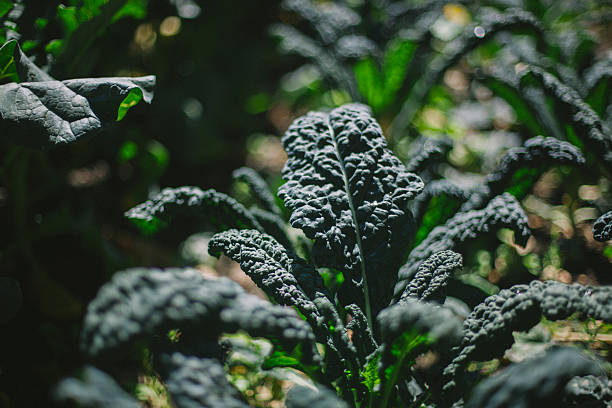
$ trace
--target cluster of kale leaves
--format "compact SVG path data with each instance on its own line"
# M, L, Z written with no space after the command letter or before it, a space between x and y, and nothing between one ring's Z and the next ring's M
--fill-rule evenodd
M295 120L281 140L288 156L278 197L284 202L280 207L263 179L251 169L239 169L235 176L245 181L260 205L249 209L225 194L195 187L167 188L125 214L145 231L155 232L181 217L190 217L217 232L208 243L211 255L230 257L267 294L271 303L245 293L237 284L225 279L205 280L199 271L190 268L134 269L118 272L89 305L82 332L82 351L98 363L120 360L136 341L145 341L154 354L153 362L176 407L244 407L249 405L226 378L223 364L226 352L218 340L224 334L239 331L271 340L274 350L267 367L285 366L300 370L310 378L310 387L294 387L287 399L287 407L326 406L489 407L553 405L560 406L605 406L612 403L611 383L598 361L573 348L551 348L545 355L510 366L500 375L481 380L469 367L470 363L500 358L514 342L513 332L534 328L542 319L561 320L577 313L582 318L612 322L612 290L608 287L569 285L553 281L516 285L487 298L461 320L445 303L448 287L462 267L461 250L466 242L508 227L518 245L525 245L530 234L527 218L519 202L526 190L508 192L518 169L535 168L534 179L548 166L585 164L585 153L607 172L612 164L612 137L599 111L585 101L610 73L608 64L589 70L582 78L569 67L556 66L552 74L545 63L531 65L512 76L500 68L482 74L492 83L526 97L517 103L566 113L551 121L545 113L524 120L551 137L536 136L506 153L478 187L459 187L440 177L435 170L449 148L447 141L425 141L405 165L392 152L368 105L346 104L328 112L311 112ZM451 52L436 57L424 74L410 85L378 83L382 89L370 89L347 69L347 60L375 61L381 54L377 44L414 11L380 1L372 4L387 11L372 39L358 33L361 15L343 4L288 0L285 6L311 23L318 39L307 38L288 25L274 28L286 48L313 59L325 76L359 100L371 101L379 113L397 103L397 93L406 85L410 95L397 109L392 131L394 139L406 129L421 101L450 65L479 44L482 35L518 28L543 32L538 19L522 9L493 14L458 40ZM99 130L140 99L150 101L154 78L111 78L56 81L32 63L13 40L0 49L12 70L11 82L0 87L0 109L2 132L27 128L32 138L17 143L41 146L68 142ZM67 379L57 387L56 398L86 406L138 406L138 402L99 369L87 367L83 380ZM418 239L427 212L440 196L457 203L447 216ZM604 242L612 236L612 217L608 211L594 223L594 238ZM417 358L426 352L436 356L432 370L418 371ZM417 24L413 35L418 45L428 33ZM173 342L165 334L177 327L182 335ZM289 231L283 216L288 209L290 226L302 232ZM363 64L354 73L368 72L368 66ZM427 3L433 13L439 3ZM380 99L379 90L390 99Z

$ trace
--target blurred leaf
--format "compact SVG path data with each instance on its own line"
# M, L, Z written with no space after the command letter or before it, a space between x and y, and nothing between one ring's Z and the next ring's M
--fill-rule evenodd
M519 200L520 200L526 196L545 169L544 165L542 168L522 168L516 171L516 172L513 176L508 188L505 191L511 194Z
M104 29L119 18L126 16L143 16L141 8L143 0L85 0L80 8L73 6L69 7L63 6L58 6L58 14L64 26L65 35L59 55L54 65L55 75L60 76L73 76L78 75L85 59L89 57L89 48L95 39L100 36Z
M14 57L14 50L17 42L13 40L4 44L0 49L0 82L19 82L19 77L17 73Z
M2 17L12 9L13 5L12 1L8 0L0 0L0 18Z
M53 40L51 40L45 47L45 51L50 54L57 57L61 52L63 45L63 40L57 39Z
M57 15L61 22L64 30L67 35L76 29L80 23L80 22L77 16L77 8L73 6L67 6L60 4L57 10Z
M382 72L379 71L373 59L369 58L361 61L354 65L354 69L355 75L360 93L365 97L369 105L377 112L387 107L394 100L406 77L408 64L412 58L414 52L416 48L416 43L409 41L396 40L390 44L385 54L382 64Z
M35 48L39 43L39 41L27 40L29 41L24 41L21 46L22 46L22 50L25 52L29 51Z
M37 30L41 31L45 29L49 22L49 20L45 18L37 18L34 23L34 27L35 26Z
M313 374L319 371L321 367L303 364L301 361L302 357L302 353L300 345L290 352L285 351L279 346L277 341L273 339L274 351L263 361L261 368L265 370L269 370L278 367L285 367L294 368L305 373Z
M612 261L612 246L608 246L604 249L603 254L607 258Z
M395 339L392 345L391 350L392 355L399 359L407 355L413 350L420 345L430 343L432 340L426 335L420 334L416 331L410 331L404 333Z
M125 162L130 160L134 158L138 152L138 146L135 142L131 141L125 141L120 148L118 154L118 162Z
M248 98L245 104L245 109L248 113L253 114L257 114L261 113L265 111L269 108L271 102L269 94L264 93L258 93Z
M272 355L266 358L262 365L262 369L271 369L277 367L285 367L300 368L301 364L298 359L287 355L285 353L278 351L274 351Z
M526 126L533 135L544 134L543 130L540 125L533 111L523 98L523 96L517 88L497 77L487 77L485 83L494 93L504 99L514 110L517 116L519 122Z
M415 235L414 246L419 245L437 225L444 225L447 219L451 217L461 206L461 202L448 196L445 193L432 198L424 215L421 223Z
M128 0L126 4L116 13L112 20L114 22L122 18L129 17L137 19L141 19L146 16L148 0Z
M153 140L147 146L147 152L153 160L152 165L148 170L160 175L162 174L167 167L169 160L169 155L167 150L162 144L157 141Z

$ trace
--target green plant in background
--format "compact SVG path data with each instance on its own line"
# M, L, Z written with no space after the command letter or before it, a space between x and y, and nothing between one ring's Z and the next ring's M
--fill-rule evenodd
M102 366L121 359L137 339L145 340L152 352L154 365L176 406L248 406L223 373L225 354L219 336L239 330L272 341L272 352L260 363L259 370L283 367L299 370L310 378L309 389L298 388L287 395L287 407L301 407L307 401L314 406L407 407L464 405L484 408L493 400L503 406L511 396L511 403L574 405L582 398L590 404L605 404L611 394L594 392L588 381L574 380L570 389L564 386L575 377L592 376L603 384L609 380L601 362L577 350L553 347L541 361L528 360L509 369L507 376L533 364L541 367L528 382L517 374L502 385L491 379L479 385L468 364L501 357L514 342L513 332L531 330L544 316L549 320L563 320L573 315L612 322L611 287L569 285L553 281L516 285L484 299L466 316L463 324L450 306L443 306L455 276L462 268L461 252L468 241L487 236L502 228L511 229L522 246L530 235L526 216L515 198L496 184L507 184L516 170L534 163L583 163L582 154L569 143L539 137L508 153L477 196L464 195L464 207L410 250L418 226L410 205L428 185L399 161L387 147L382 131L367 106L349 103L328 113L312 112L295 120L281 140L289 156L278 193L290 213L289 223L311 241L288 236L281 222L266 224L257 220L281 218L270 193L256 173L242 168L235 176L246 180L260 209L249 209L222 193L190 187L166 189L125 214L147 233L161 230L187 217L194 227L221 231L211 237L208 248L211 255L230 257L266 293L272 305L248 294L226 279L206 280L194 269L130 270L117 273L90 304L83 328L81 350ZM86 390L97 385L93 379L82 384L69 379L59 385L57 398L89 406L104 405L105 397ZM418 367L419 357L428 352L436 356L436 363L423 373ZM435 149L424 149L413 165L436 160ZM179 327L180 337L168 342L164 333ZM319 269L327 275L342 276L340 285L324 279ZM551 385L533 392L534 383ZM279 305L292 306L298 314Z
M480 196L481 185L505 151L539 135L565 140L582 149L590 166L572 170L564 168L547 173L536 159L529 169L518 169L504 188L527 206L529 211L544 229L528 248L538 253L516 255L515 249L502 250L511 257L491 258L490 264L528 263L526 256L539 263L537 272L532 268L493 268L495 273L484 277L501 286L517 283L533 272L537 275L550 264L540 262L548 247L571 246L572 251L562 251L561 261L544 276L570 273L581 280L610 282L600 271L609 264L609 250L594 242L589 225L600 215L610 210L610 180L608 154L611 148L609 109L609 4L605 2L493 1L483 3L438 1L408 2L320 2L292 0L283 2L283 7L288 13L284 23L273 27L272 32L279 40L280 49L303 57L330 89L343 91L353 100L370 104L386 132L394 152L410 166L416 151L429 149L448 157L452 167L436 163L422 175L428 187L417 200L417 218L424 220L425 226L417 235L417 244L433 228L450 217L461 204L464 194ZM539 197L543 192L537 180L564 179L557 187L556 197ZM473 284L481 280L483 290L487 284L472 272L464 276ZM343 24L334 24L341 11L352 17ZM477 268L475 259L467 258L466 272ZM341 52L338 44L353 44L352 52ZM555 201L558 207L544 206L541 199ZM590 253L588 264L580 261L583 253ZM327 62L326 55L335 61L334 67Z

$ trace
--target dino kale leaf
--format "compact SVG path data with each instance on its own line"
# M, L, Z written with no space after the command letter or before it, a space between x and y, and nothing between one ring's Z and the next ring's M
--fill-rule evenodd
M597 114L580 96L576 90L565 84L553 75L537 67L531 67L522 72L520 80L521 86L530 85L534 83L540 85L546 94L552 98L554 102L555 110L562 113L558 118L565 119L574 128L576 136L589 148L608 169L612 163L612 138L604 127L603 123Z
M593 408L601 406L608 406L612 405L612 381L603 376L586 375L588 376L576 377L569 381L565 388L565 405L572 408L585 407Z
M127 211L124 215L132 221L146 233L154 233L165 227L177 216L187 216L205 221L217 229L240 228L253 228L263 231L262 227L248 210L244 206L228 196L211 189L204 191L196 187L185 186L176 188L166 188L148 200Z
M227 279L207 280L195 269L133 269L116 274L111 281L102 287L94 300L90 303L84 322L81 340L81 349L92 357L102 357L122 349L136 339L163 333L174 328L180 328L182 332L180 343L190 344L190 340L203 345L207 339L215 343L220 334L242 330L253 336L263 336L277 340L289 350L301 345L306 363L317 357L314 347L314 337L309 326L290 310L279 307L245 293L239 285Z
M488 378L476 387L472 396L466 405L466 408L515 408L535 406L563 406L564 389L573 376L602 374L602 370L597 363L578 350L571 348L558 348L551 351L542 356L526 360L510 366L499 375Z
M451 395L457 392L463 380L462 372L470 360L484 361L501 356L505 350L511 346L514 340L512 332L528 330L540 322L542 315L550 320L559 320L567 318L577 312L583 317L612 322L612 288L608 286L596 287L565 284L553 281L535 281L528 285L516 285L508 289L501 290L498 294L489 297L472 311L463 323L463 338L456 356L444 371L447 381L444 387L445 391Z
M87 78L59 81L52 78L37 67L25 55L16 42L12 41L3 45L0 51L1 68L0 77L12 81L0 86L0 132L17 144L43 148L65 143L73 142L83 136L96 133L104 127L122 118L127 110L142 100L149 104L152 100L155 76L132 78Z
M92 366L88 366L83 369L82 379L72 378L67 378L63 380L56 386L53 397L56 401L64 403L77 403L79 407L90 408L103 408L107 407L128 408L140 408L141 404L117 384L112 377Z
M459 254L449 250L434 253L425 262L421 263L415 275L402 294L399 301L401 303L409 299L416 299L424 301L437 301L442 303L446 297L444 291L446 286L456 271L462 269L462 258Z
M416 299L406 299L400 303L392 305L381 311L377 318L382 345L380 362L378 369L383 389L381 406L388 406L395 385L403 376L404 366L428 348L434 346L440 350L447 350L460 343L461 337L461 322L451 311L435 304L420 301Z
M214 235L209 244L209 252L214 256L219 256L223 253L240 264L242 269L269 296L280 304L295 306L310 322L315 328L320 317L315 304L310 300L318 296L323 296L327 291L324 286L323 280L316 270L299 258L290 256L283 247L270 236L255 230L230 230Z
M464 211L481 208L496 195L500 194L506 189L510 190L514 196L520 199L527 193L527 188L531 187L537 177L547 165L583 165L585 160L580 150L570 143L550 137L537 136L526 141L523 146L512 148L505 153L496 169L487 175L482 186L474 191L470 198L461 208ZM527 173L527 183L521 183L517 176L521 172ZM532 174L524 170L532 168L537 170Z
M316 390L305 386L295 385L289 392L287 396L286 403L287 408L348 408L348 404L337 397L334 393L327 389L319 386Z
M169 391L176 406L183 408L217 407L238 408L247 408L250 406L242 398L238 390L230 384L226 377L224 366L220 361L210 358L200 358L175 352L170 354L164 354L160 357L161 369Z
M612 211L609 211L598 218L595 222L593 226L593 235L596 240L603 242L612 239Z
M289 156L282 175L288 182L279 188L279 195L292 212L290 222L292 226L302 229L307 237L314 239L313 256L317 265L333 267L344 273L350 284L363 289L363 295L351 299L361 305L365 300L367 316L371 322L371 314L368 310L371 298L375 311L387 305L391 294L388 282L395 280L394 273L401 261L405 244L413 229L413 220L406 204L424 188L420 177L406 171L403 165L388 149L380 127L371 115L367 106L349 103L328 113L312 112L294 121L281 140Z
M395 287L394 298L398 299L404 291L408 283L414 276L422 262L437 252L452 249L469 239L475 238L481 234L493 231L494 228L511 228L515 233L516 240L520 245L525 245L530 234L527 217L517 200L507 192L494 198L483 209L460 212L447 221L444 225L434 228L422 242L412 250L406 262L400 269L398 275L398 281Z

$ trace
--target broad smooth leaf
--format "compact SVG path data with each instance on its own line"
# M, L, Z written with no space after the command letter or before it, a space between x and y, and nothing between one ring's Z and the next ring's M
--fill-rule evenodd
M117 118L119 108L124 100L135 89L141 90L143 100L148 103L152 100L152 91L155 81L155 76L136 78L92 78L55 81L12 83L0 86L0 131L11 138L14 134L23 135L21 139L14 140L15 143L39 147L47 147L59 144L72 142L86 135L95 133L103 128L106 124L114 122Z
M128 109L142 100L147 103L152 102L156 76L149 76L134 78L119 77L101 78L83 78L60 81L54 79L38 67L25 55L16 41L9 41L0 48L0 80L8 80L12 82L0 86L0 133L18 144L44 148L59 144L72 142L83 136L95 133L107 125L124 117Z

